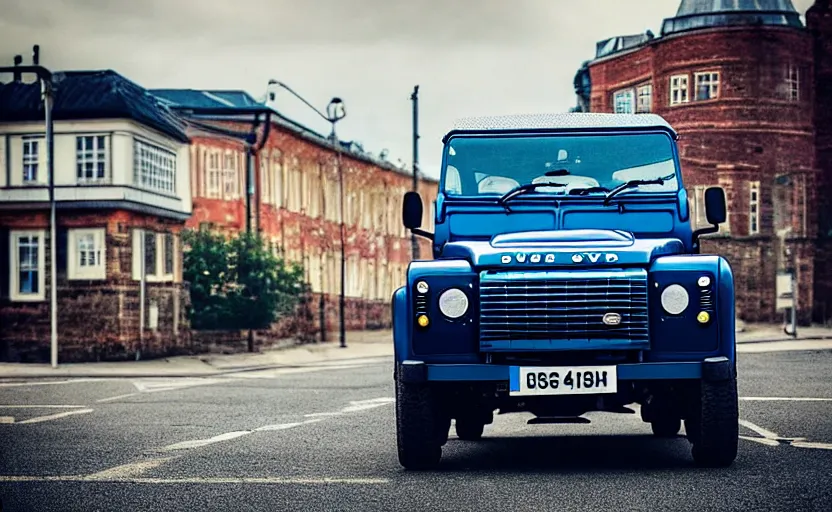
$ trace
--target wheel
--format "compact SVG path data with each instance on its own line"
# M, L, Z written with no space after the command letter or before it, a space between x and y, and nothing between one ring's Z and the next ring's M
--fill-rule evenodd
M674 417L661 417L651 422L652 430L655 436L663 438L668 438L677 436L681 428L681 419Z
M435 394L428 383L406 383L396 380L396 423L398 456L400 464L406 469L415 470L431 469L437 466L441 458L442 445L446 442L451 419L445 419Z
M686 419L685 424L688 437L692 444L692 456L697 465L703 467L729 467L737 457L739 428L737 381L735 373L729 379L715 382L702 381L698 402L690 418Z
M459 439L467 441L475 441L481 439L484 429L485 423L472 418L463 417L456 420L455 428L457 436Z

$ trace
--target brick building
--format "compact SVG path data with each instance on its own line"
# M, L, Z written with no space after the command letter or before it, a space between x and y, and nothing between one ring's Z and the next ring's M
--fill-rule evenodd
M597 43L595 59L586 62L575 78L579 111L635 113L652 112L662 115L679 131L680 158L686 187L691 201L691 217L697 226L704 226L704 189L717 185L725 189L728 202L728 221L717 234L703 238L703 252L718 252L729 259L736 272L738 316L747 321L780 321L783 317L776 304L776 276L796 270L798 283L798 317L801 323L828 320L832 315L832 203L824 199L832 192L832 22L831 0L818 0L806 15L806 27L789 0L726 1L704 0L683 0L675 17L664 20L660 36L649 33L611 38Z
M336 158L331 139L289 119L240 91L154 90L153 94L191 123L187 131L193 142L191 149L191 179L193 186L193 214L186 224L193 229L203 225L225 232L246 230L247 211L251 212L250 227L259 231L270 244L274 252L289 261L301 264L314 295L311 305L312 330L317 333L320 327L320 305L324 305L327 340L337 340L340 287L340 197ZM390 326L390 300L395 289L403 284L406 269L412 255L410 237L400 221L403 194L413 186L411 172L365 152L358 144L341 141L341 167L344 172L344 206L346 270L346 330L352 330ZM248 211L246 207L246 143L241 137L229 137L212 132L213 126L233 130L242 136L251 132L262 143L252 158L254 176ZM432 209L426 205L436 199L438 184L433 179L421 178L419 187L426 204L424 225L432 228ZM431 258L429 241L420 240L420 258ZM260 123L252 127L258 116Z
M191 211L191 200L189 139L179 121L141 87L112 71L55 73L53 168L56 209L56 240L57 318L60 361L94 359L114 354L158 353L175 351L186 343L188 328L178 235ZM49 360L50 332L50 209L44 115L40 84L25 76L15 76L7 83L0 82L0 360Z

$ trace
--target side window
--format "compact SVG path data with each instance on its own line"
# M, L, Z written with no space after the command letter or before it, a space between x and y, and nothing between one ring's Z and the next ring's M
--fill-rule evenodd
M457 169L452 166L448 166L446 170L445 183L445 192L450 195L460 195L462 192L461 181L459 173Z

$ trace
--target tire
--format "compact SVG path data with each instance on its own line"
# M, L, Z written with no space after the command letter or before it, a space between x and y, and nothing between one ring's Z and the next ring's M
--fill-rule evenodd
M688 437L692 444L692 454L695 464L701 467L728 467L735 461L738 451L739 422L738 411L738 399L736 373L728 380L713 382L702 381L698 403L691 416L685 423Z
M463 417L456 420L455 428L457 436L460 440L469 441L476 441L481 439L484 431L485 423L471 418Z
M653 421L651 425L653 433L656 437L665 438L671 438L677 436L681 428L681 419L673 417L660 417Z
M438 401L429 383L406 383L396 380L396 420L398 459L403 467L410 470L422 470L436 468L441 460L442 445L446 442L451 420L443 418Z

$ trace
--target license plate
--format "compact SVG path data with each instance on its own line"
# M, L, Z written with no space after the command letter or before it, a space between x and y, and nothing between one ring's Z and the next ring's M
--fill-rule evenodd
M559 395L602 394L617 393L617 366L535 367L515 367L510 367L510 377L509 396Z

